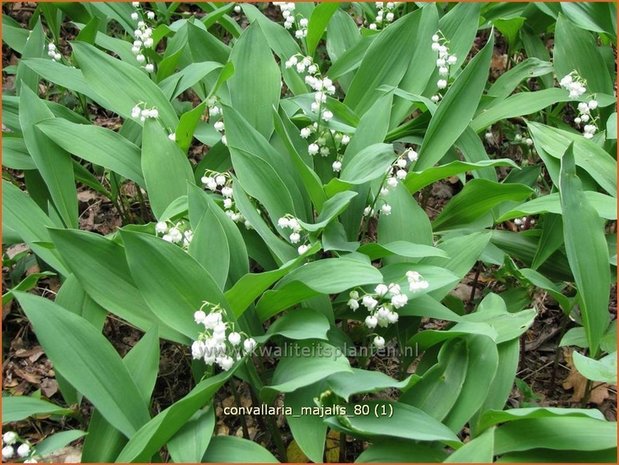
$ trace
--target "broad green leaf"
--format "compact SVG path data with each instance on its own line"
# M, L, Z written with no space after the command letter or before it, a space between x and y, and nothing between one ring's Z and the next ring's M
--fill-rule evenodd
M336 218L347 209L352 199L354 199L357 194L356 192L348 191L344 191L334 195L323 204L322 210L316 219L316 223L310 224L303 222L299 222L304 230L315 233L324 229Z
M419 381L419 376L413 374L400 382L378 371L366 370L353 367L352 372L344 372L336 373L328 377L326 381L329 387L333 392L348 402L353 394L375 392L386 389L395 388L405 390Z
M223 290L227 279L231 260L230 247L223 227L219 222L213 211L207 209L193 228L193 237L188 250L191 256L209 272L219 288Z
M418 408L440 421L444 419L457 401L466 377L469 360L469 356L466 346L466 342L462 340L450 340L443 345L438 356L438 363L424 373L421 379L404 394L400 397L400 401Z
M502 101L508 97L517 87L523 81L534 77L543 76L553 72L552 64L534 57L531 57L524 60L500 76L492 85L488 90L487 95L494 98L497 101Z
M443 463L489 463L493 462L494 452L494 430L491 429L476 437L450 455Z
M617 423L588 418L566 417L550 417L521 420L508 423L496 429L495 436L495 454L500 455L507 452L527 450L537 448L568 450L596 451L616 447Z
M526 202L519 206L503 214L496 221L497 223L524 216L550 213L562 215L560 196L559 192L555 192ZM616 199L608 195L593 191L584 191L583 195L601 218L612 220L617 220L616 203Z
M211 73L223 67L220 63L210 61L205 62L191 63L178 72L166 78L158 84L165 96L171 100L177 97L189 88L194 86Z
M430 256L447 257L447 253L438 248L426 245L413 243L405 241L395 241L387 244L373 243L364 244L357 250L367 256L372 260L389 256L395 255L399 257L416 258L421 258Z
M303 408L311 408L316 407L314 399L320 396L322 387L322 383L317 383L286 394L285 398L286 406L291 407L294 413L285 417L294 439L301 450L312 462L318 463L322 463L325 447L325 442L328 427L320 416L302 413ZM287 460L292 460L289 456Z
M159 218L168 206L179 197L187 193L187 183L194 183L194 178L190 163L180 148L172 141L168 137L161 125L157 122L148 120L144 125L141 161L142 170L147 188L151 207L155 216Z
M549 89L545 89L534 92L520 92L500 101L488 108L482 111L471 121L470 126L474 131L479 132L500 121L512 118L534 114L546 108L559 102L566 102L571 100L568 93L565 89L553 88Z
M584 139L581 135L534 122L526 122L537 151L544 152L556 159L561 159L572 142L574 143L573 149L576 165L585 170L610 196L617 197L617 182L615 174L618 165L611 155L598 145L588 140ZM558 173L553 179L554 185L560 185ZM548 172L552 175L552 170Z
M413 194L438 180L470 171L475 172L476 168L489 168L497 166L509 166L513 168L518 168L516 164L510 159L504 158L505 159L485 160L474 162L470 162L454 161L445 165L438 166L426 169L422 171L409 171L404 183L408 190Z
M298 308L280 317L271 324L265 336L259 336L255 339L260 342L275 335L283 336L289 339L297 340L310 339L318 339L327 340L327 333L330 327L328 319L321 313L315 310L304 308Z
M523 184L507 183L502 184L482 179L476 179L467 183L464 187L443 209L434 221L433 225L434 229L443 230L461 227L478 220L485 220L491 215L493 208L507 201L522 201L532 194L533 190Z
M46 415L69 415L74 414L72 410L58 406L46 401L32 397L26 396L11 396L7 395L2 397L2 423L5 424L24 420L31 416Z
M339 348L323 342L301 344L292 353L288 352L285 356L281 358L276 368L270 385L263 388L263 393L272 394L279 392L291 392L319 381L336 372L350 372L351 368L348 360Z
M140 149L135 145L114 131L95 125L88 125L76 124L60 118L55 118L40 122L37 126L44 134L66 151L83 159L111 170L122 176L134 181L141 186L145 186L140 163Z
M46 58L30 58L22 61L28 67L39 74L44 79L58 85L81 94L89 98L105 107L109 107L108 103L92 89L87 80L85 79L81 70L64 65Z
M346 417L331 417L326 420L335 429L346 431L356 436L367 437L387 436L396 438L409 439L420 441L437 441L454 445L461 443L456 435L448 428L427 413L415 407L397 402L371 401L362 403L368 406L373 415L352 415L353 405L347 405L350 416ZM374 416L376 411L380 412L385 411L392 414L388 416Z
M600 339L603 335L609 323L608 305L611 282L609 262L609 254L600 217L584 195L581 182L576 172L574 146L571 144L561 160L560 193L563 216L565 249L579 293L581 302L580 310L591 353L597 354Z
M157 415L133 435L116 460L121 463L136 462L147 462L173 437L175 433L181 429L199 408L201 408L209 402L218 390L229 378L234 371L228 371L206 379L202 381L197 385L184 397Z
M175 435L166 445L174 462L179 463L196 463L200 462L206 451L213 436L213 432L216 422L215 412L213 407L208 407L205 409L197 411Z
M157 327L152 327L140 340L123 358L123 363L129 372L144 400L148 406L158 375L160 353ZM128 441L121 433L105 420L99 411L95 410L89 422L88 435L84 442L82 450L82 461L87 462L113 462Z
M227 307L224 297L211 275L196 261L179 247L154 236L136 232L122 231L121 236L126 249L127 261L131 274L152 312L174 329L195 340L200 329L193 319L193 315L205 301ZM157 276L153 276L153 270L157 270Z
M130 119L132 107L143 102L147 108L156 108L164 125L169 128L175 128L178 123L178 118L172 106L161 90L142 70L108 55L89 44L81 42L73 42L72 46L75 58L85 78L94 91L105 99L110 105L109 109L126 119Z
M593 381L599 381L611 384L615 383L617 379L617 353L614 352L598 360L593 359L585 356L574 350L573 355L574 364L577 370L586 378Z
M50 233L51 239L62 258L88 294L96 302L107 310L143 330L149 330L154 324L158 324L161 337L183 343L189 342L187 338L156 317L150 310L131 276L127 263L124 248L115 242L96 234L83 231L52 229Z
M45 56L45 44L46 40L40 17L38 17L32 30L28 32L28 36L22 52L22 58L26 59L33 58L39 58ZM40 78L38 74L32 70L26 67L24 63L20 60L17 65L17 72L15 78L15 90L19 96L27 88L33 92L37 92Z
M366 112L379 97L376 90L383 85L397 86L406 72L409 62L415 52L414 44L416 28L412 27L418 17L412 14L407 14L388 26L369 46L357 71L344 100L344 104L360 115ZM397 49L401 53L392 53Z
M481 406L485 399L497 371L499 361L498 352L495 342L484 336L473 335L465 337L468 353L468 364L465 379L459 397L443 422L455 432L460 431Z
M47 456L56 451L83 437L88 433L78 430L71 430L67 431L63 431L49 436L40 442L36 444L36 454L42 456Z
M70 274L57 251L46 247L41 243L47 243L51 241L48 229L60 226L42 211L30 196L8 181L3 179L2 184L3 227L5 241L7 227L16 233L21 241L25 242L37 255L60 273L66 276Z
M77 214L77 195L71 158L69 154L47 138L35 125L41 121L54 118L53 114L29 87L24 87L21 91L19 102L19 120L22 130L25 144L36 165L38 170L46 185L55 207L66 227L77 227L78 223Z
M310 263L290 273L281 280L274 290L265 292L257 305L256 310L260 318L264 320L277 313L317 294L333 294L342 292L353 287L382 282L382 276L378 270L372 266L358 261L345 258L331 258Z
M268 140L273 130L273 120L267 117L273 107L277 108L281 89L281 78L279 70L264 34L258 24L253 24L246 28L233 47L230 60L234 65L235 73L228 81L232 106L244 117L246 121Z
M586 79L588 92L613 94L613 83L611 77L597 46L596 41L591 33L579 28L562 14L558 15L554 40L554 65L556 74L559 80L573 71L577 71L580 76Z
M319 3L312 12L307 29L306 43L309 56L314 56L315 51L318 44L333 15L339 7L339 3Z
M443 450L411 440L385 439L378 438L356 458L355 463L406 463L410 462L412 457L419 462L438 463L443 461L447 455Z
M2 144L3 166L11 169L20 170L35 170L36 166L25 145L23 138L19 137L9 137L5 134L2 140Z
M201 461L205 463L221 463L225 462L230 463L279 463L279 461L266 449L257 443L243 438L232 436L215 436L211 441L208 448Z
M569 408L541 407L530 407L528 408L521 408L502 410L490 410L484 413L481 418L480 429L484 430L493 426L519 420L526 419L547 418L551 417L570 416L585 418L591 418L599 420L604 420L604 416L599 410L593 409Z
M616 11L610 3L561 3L561 10L569 19L581 28L596 32L605 33L616 39L617 31L617 18Z
M96 407L108 421L129 438L150 418L147 406L131 376L113 347L89 322L46 299L29 294L16 293L16 297L22 306L47 355L64 377Z
M424 137L419 153L419 159L414 168L420 171L432 166L442 158L449 149L458 139L467 127L477 108L487 80L494 42L492 34L491 38L481 51L471 60L463 71L458 76L445 95L432 118Z
M363 184L367 182L378 178L385 175L387 170L395 160L396 155L391 144L377 143L360 150L350 161L344 165L339 179L343 182L353 185Z
M235 315L239 317L255 299L259 297L263 292L276 282L302 263L305 259L302 257L297 257L275 270L267 271L260 273L248 273L238 280L225 294L227 300Z

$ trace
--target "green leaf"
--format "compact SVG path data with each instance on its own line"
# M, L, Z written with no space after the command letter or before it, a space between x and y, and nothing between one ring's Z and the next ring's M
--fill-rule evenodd
M107 310L143 330L148 330L156 323L159 327L161 337L186 344L188 339L157 318L150 310L131 276L126 260L124 248L116 243L97 234L82 231L51 229L50 233L51 239L69 268L92 299Z
M279 392L291 392L319 381L336 372L350 372L351 368L348 360L339 348L322 342L314 342L310 343L302 343L292 352L286 351L285 355L280 360L276 368L270 385L264 387L262 392L273 394Z
M159 83L159 86L164 95L170 100L174 99L186 90L202 81L208 75L222 67L222 64L214 61L191 63L178 72L168 77Z
M424 445L415 441L409 440L388 439L376 438L378 439L374 442L357 457L355 463L408 463L412 456L418 462L438 463L442 462L446 457L446 453L442 450L430 445Z
M197 338L199 330L193 319L193 315L205 301L227 307L224 297L211 275L197 262L179 247L154 236L136 232L122 231L121 236L126 248L127 260L131 274L152 312L172 328L193 339ZM157 270L157 279L153 276L152 270Z
M152 210L158 219L168 206L179 197L187 194L187 183L194 184L194 178L190 163L182 151L168 136L160 124L150 119L144 124L141 164Z
M314 56L316 48L323 34L333 15L339 8L339 3L319 3L312 12L307 29L306 43L309 56Z
M268 139L273 131L273 120L265 116L270 114L273 107L278 108L281 89L281 76L264 34L258 24L252 24L244 30L232 49L230 60L234 65L235 73L228 81L228 85L230 92L231 104L247 121L254 128L261 134Z
M548 418L552 417L569 416L587 418L591 418L599 420L604 420L604 416L599 410L593 409L567 408L541 407L531 407L527 408L519 408L503 410L489 410L482 415L479 429L483 430L499 424L525 419Z
M593 359L585 356L574 350L573 355L574 364L577 370L586 378L593 381L598 381L612 384L616 382L617 378L617 353L614 352L598 360Z
M73 166L70 155L48 139L35 125L44 120L54 118L53 114L29 87L24 87L21 91L19 102L19 120L22 130L25 144L41 176L45 182L58 213L67 227L77 227L78 223L77 214L77 195L73 170Z
M131 376L113 347L89 322L46 299L29 294L16 293L16 297L26 314L45 352L56 368L79 392L83 393L108 421L128 437L132 436L139 428L149 420L148 408Z
M28 31L28 36L22 52L22 58L34 58L43 57L45 53L45 42L46 40L40 17L38 17L32 31ZM21 95L25 88L37 93L40 76L36 73L29 69L20 61L17 65L17 72L15 78L15 87L18 95Z
M382 85L397 86L405 74L409 63L415 52L414 42L417 28L412 27L417 19L416 15L407 14L385 28L369 46L354 77L343 103L360 115L364 114L380 96L376 91ZM400 53L392 53L398 49Z
M491 429L476 437L454 452L443 462L447 463L489 463L493 462L494 452L494 430Z
M60 118L55 118L40 122L37 126L44 134L66 151L83 159L111 170L122 176L134 181L141 186L145 186L140 163L140 150L137 146L114 131L95 125L76 124Z
M342 372L336 373L328 377L326 381L330 389L340 397L348 402L352 395L360 393L372 393L387 389L396 389L405 390L419 381L419 376L412 375L401 381L397 381L389 376L378 371L366 370L356 368L352 368L352 372Z
M424 373L421 379L404 394L400 397L400 401L418 408L440 421L444 419L455 404L459 396L467 373L468 361L469 356L466 347L466 342L462 340L450 340L443 345L438 356L438 363Z
M617 423L604 421L588 418L566 417L550 417L522 420L508 423L498 428L495 433L495 454L500 455L506 452L527 450L537 448L564 450L572 450L595 451L616 447Z
M211 441L208 448L201 461L205 463L220 463L224 462L231 463L280 463L270 452L260 445L255 442L234 436L215 436Z
M8 181L3 179L2 184L3 228L6 241L6 228L13 230L31 249L37 255L60 273L66 276L70 274L57 252L42 245L51 241L48 229L60 226L43 212L30 196Z
M255 338L259 342L265 341L275 335L282 336L293 340L316 339L327 340L327 333L330 328L329 320L321 312L307 308L299 308L284 315L275 320L270 326L265 336L259 336Z
M324 455L326 435L328 427L320 416L308 414L301 414L304 408L312 408L316 406L314 399L320 396L321 392L322 383L317 383L286 394L285 398L286 406L291 407L294 413L285 417L294 439L301 450L312 462L321 463Z
M470 126L474 131L479 132L501 120L534 114L546 108L559 102L566 102L571 101L568 92L564 89L553 88L549 89L545 89L534 92L520 92L496 103L482 111L471 121Z
M133 435L116 460L121 463L138 462L148 462L157 452L166 443L182 428L198 409L208 404L219 388L233 375L234 369L203 380L197 385L184 397L157 415Z
M447 164L426 169L422 171L409 171L404 183L408 190L413 194L436 181L470 171L475 171L476 168L488 168L498 166L509 166L513 168L519 168L511 159L503 158L504 159L484 160L476 162L470 162L454 161Z
M494 41L492 33L488 42L480 52L471 60L463 71L458 76L445 95L432 118L425 134L423 142L419 151L419 159L415 165L415 169L419 171L431 167L443 157L448 150L458 139L467 127L477 108L488 77L489 66L492 55Z
M317 294L333 294L342 292L353 287L382 282L382 276L376 268L368 264L345 258L331 258L310 263L290 273L280 281L274 290L265 292L257 304L256 311L261 320L265 320L281 311Z
M596 44L596 41L591 33L579 28L559 13L556 24L554 54L554 64L556 76L560 79L574 70L587 81L588 92L613 94L613 81Z
M73 42L72 46L75 58L85 78L94 91L109 103L109 109L126 119L131 118L131 111L134 106L142 102L149 108L156 108L159 113L159 117L165 126L169 128L175 128L178 123L178 118L172 106L161 90L148 76L145 72L129 64L108 55L89 44L81 42Z
M86 432L78 430L69 430L60 432L47 437L36 445L36 454L40 456L47 456L56 451L81 438L87 434Z
M488 90L487 95L494 98L496 102L505 100L517 87L523 81L534 77L545 76L553 71L552 64L534 57L531 57L524 60L514 67L502 74L492 85Z
M559 192L555 192L529 201L501 215L496 221L498 223L514 218L531 215L550 213L562 215L560 196ZM583 195L601 218L612 220L617 220L616 203L616 199L610 196L594 191L583 191Z
M179 463L196 463L200 462L206 451L213 437L213 432L216 421L214 407L208 407L195 413L167 444L167 447L174 462Z
M464 187L443 209L434 221L433 226L435 230L441 230L457 228L471 223L477 220L484 220L491 215L493 208L507 201L522 201L532 194L533 190L526 185L513 183L502 184L482 179L476 179L467 183Z
M5 424L24 420L31 416L46 415L70 415L74 412L71 409L63 408L46 401L32 397L26 396L11 396L7 395L2 397L2 423Z
M207 209L195 226L192 224L193 237L188 250L191 256L209 272L219 288L223 290L228 277L231 259L230 253L230 249L223 226L219 222L213 211Z
M599 342L609 324L609 292L611 284L608 247L605 239L603 226L598 214L585 197L582 188L582 183L577 175L574 157L574 146L571 145L561 159L560 193L563 216L565 246L567 255L581 299L581 314L591 353L597 354Z
M560 160L572 142L574 143L573 151L576 165L584 170L608 193L613 197L617 197L617 182L615 174L617 167L616 160L600 146L588 140L584 139L581 135L534 122L526 122L536 148L540 153L544 152L552 157ZM558 173L554 176L549 168L549 173L553 179L555 186L560 184Z
M391 144L377 143L366 147L358 152L349 162L344 164L340 177L340 181L353 185L363 184L385 175L387 170L395 160L396 155Z
M605 33L616 39L617 32L616 17L616 11L611 4L601 3L560 3L562 12L573 22L581 28L596 32Z
M447 257L446 252L435 247L421 244L415 244L405 241L395 241L387 244L373 243L365 244L358 249L359 252L365 254L372 260L389 256L395 255L399 257L416 258L421 258L430 256Z
M347 405L350 416L346 417L331 417L326 420L335 429L346 431L356 436L367 437L385 436L420 441L437 441L449 444L456 445L461 442L451 430L429 415L418 408L398 402L371 401L362 403L368 406L373 415L352 415L353 405ZM385 411L392 414L388 416L374 416L376 411L380 412Z

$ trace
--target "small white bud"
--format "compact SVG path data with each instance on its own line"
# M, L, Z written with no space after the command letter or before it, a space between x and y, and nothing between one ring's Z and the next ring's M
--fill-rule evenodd
M307 245L300 245L297 250L299 255L303 255L304 254L309 250L309 246Z
M349 299L347 303L348 307L349 307L354 311L355 311L359 308L359 304L357 300L353 299Z
M336 172L340 172L342 167L342 165L341 161L337 160L333 162L332 167L333 171Z
M150 63L147 63L144 68L148 73L152 73L154 70L154 64Z
M26 443L22 443L17 449L17 455L22 458L23 458L27 457L30 453L31 449L29 445Z
M145 60L145 56L143 54L139 54L136 56L136 60L140 63L143 63Z
M320 148L319 147L316 143L313 143L308 146L308 153L311 155L315 155L319 152Z
M18 434L12 431L8 431L2 435L2 440L5 445L11 445L15 443L18 439Z
M139 17L138 13L137 12L133 12L132 14L131 12L131 19L135 21L137 21Z
M437 86L439 89L443 89L447 87L447 81L445 79L441 79L437 81Z
M385 344L385 342L384 338L380 336L376 336L373 341L373 344L377 347L375 348L380 349L384 348Z
M12 458L13 458L15 452L13 446L9 445L8 445L2 448L2 456L3 460L7 461Z
M378 296L382 297L388 293L389 291L388 286L387 286L384 284L380 284L375 287L375 292Z
M350 137L348 135L344 134L343 136L342 134L341 144L346 145L350 142Z
M257 344L255 340L252 338L247 338L243 343L244 350L248 353L252 352L255 348Z
M596 100L590 100L588 103L588 108L591 110L595 110L598 106L598 101Z
M160 221L158 222L157 222L155 227L156 233L161 234L163 234L167 232L168 230L168 226L166 222L164 221Z
M392 208L389 204L384 204L381 208L381 212L385 215L387 216L391 214Z
M365 324L368 328L373 329L377 327L378 321L376 317L372 315L370 315L365 318Z
M215 177L215 181L218 186L224 186L226 183L226 177L223 175L218 175Z
M241 335L237 332L231 332L228 336L228 341L234 346L236 346L240 344L241 340Z
M153 11L149 11L145 14L147 14L147 18L150 20L154 20L155 18L155 13Z
M291 242L291 243L296 244L300 242L300 235L298 232L294 232L290 234L289 238Z

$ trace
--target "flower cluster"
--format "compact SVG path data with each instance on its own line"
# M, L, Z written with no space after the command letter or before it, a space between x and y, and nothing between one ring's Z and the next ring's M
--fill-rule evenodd
M349 293L349 298L347 305L354 311L363 306L368 310L369 314L365 319L364 323L368 328L373 329L378 326L385 327L398 321L399 317L398 313L395 311L408 303L408 297L401 293L401 289L398 284L392 283L388 285L380 284L375 288L374 293L366 293L360 297L359 292L354 290Z
M208 110L209 120L215 120L214 125L215 130L222 134L221 138L221 142L225 145L227 145L227 141L225 133L225 128L224 123L222 119L218 119L218 117L223 117L223 112L216 97L211 97L207 102L207 106Z
M409 284L409 290L412 292L417 292L421 290L427 289L429 286L429 282L422 277L421 274L415 271L409 271L406 273L406 277Z
M519 133L517 133L514 137L514 141L518 144L524 143L527 147L532 147L534 143L533 141L530 137L526 137Z
M588 139L591 139L597 131L597 127L595 123L595 118L592 118L591 111L598 109L598 100L592 99L587 102L580 102L578 105L579 117L574 118L574 122L578 125L585 123L583 127L583 136Z
M159 114L158 110L155 107L151 108L146 108L146 103L140 102L133 107L131 111L131 118L139 118L143 122L148 118L158 118Z
M590 140L598 130L595 120L591 115L591 111L598 109L598 101L592 98L587 102L579 102L578 107L579 115L574 118L574 123L579 126L584 123L583 130L583 136ZM575 71L573 71L562 78L559 83L561 87L569 91L569 97L572 99L577 99L581 97L587 92L586 81Z
M375 18L375 22L369 24L368 27L371 30L377 30L378 28L394 21L395 17L394 10L398 7L400 2L374 2L377 9L377 14Z
M35 450L29 442L21 438L16 432L8 431L2 435L2 458L5 462L15 458L24 459L24 463L37 463L37 460L33 458L36 454Z
M377 213L375 207L378 202L383 203L380 207L380 212L385 215L390 215L392 209L385 198L389 193L393 189L402 181L406 178L408 173L407 169L410 168L410 164L416 162L418 158L418 154L412 147L403 152L393 164L389 167L385 181L380 191L379 196L373 205L367 206L364 210L364 216L373 216Z
M161 237L165 241L180 245L185 251L189 246L193 238L193 232L187 223L182 221L175 223L164 221L160 221L156 223L155 230L156 234Z
M573 99L578 98L587 92L586 84L586 80L580 77L576 71L572 71L572 72L565 76L560 80L560 86L565 89L569 91L569 97Z
M432 36L432 50L437 52L436 68L438 68L439 80L437 81L438 93L431 97L431 100L436 103L442 98L440 91L447 88L449 73L449 68L457 63L457 57L454 55L450 55L448 47L448 41L439 31Z
M132 5L135 11L131 13L131 19L137 22L137 27L134 31L134 40L132 48L133 53L140 64L144 64L144 69L150 73L154 72L154 63L148 63L145 55L144 54L144 49L152 48L154 44L154 41L152 37L153 29L146 24L145 19L151 20L151 21L155 19L155 13L152 11L142 11L139 2L132 2Z
M61 60L62 56L58 51L56 45L53 43L49 43L47 47L48 49L48 55L52 60L53 61L57 61Z
M302 242L306 242L306 238L302 237L303 229L298 219L291 215L287 215L278 219L278 226L283 230L289 229L291 231L289 235L289 239L292 244L298 244ZM305 243L298 246L298 251L299 255L303 255L310 248L310 244Z
M284 18L284 27L287 29L292 29L295 25L295 36L297 39L301 39L307 36L307 29L309 22L307 18L299 17L295 13L296 6L294 2L273 2L273 5L280 9Z
M222 370L227 371L239 360L244 356L252 353L257 344L254 339L241 332L234 331L234 323L226 322L225 310L218 305L204 302L200 309L194 313L194 321L198 324L204 326L204 330L199 334L198 339L192 343L191 349L193 359L202 359L209 367L216 363ZM210 312L203 311L206 307Z
M526 229L528 225L534 225L537 221L533 218L527 217L528 216L524 216L521 218L515 218L513 221L515 225L521 229Z
M252 228L249 223L238 210L235 205L233 197L233 181L231 175L228 173L222 173L209 170L206 170L204 176L202 176L201 181L205 188L213 192L217 192L221 194L223 198L223 203L224 211L228 217L237 223L244 222L245 227L248 229Z

